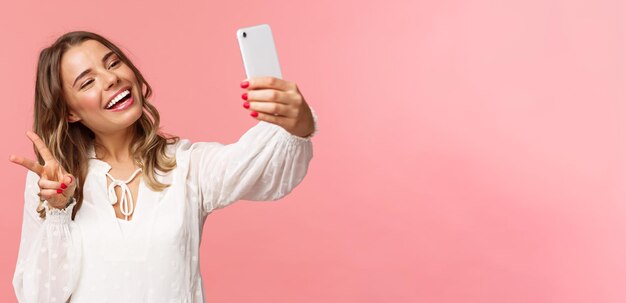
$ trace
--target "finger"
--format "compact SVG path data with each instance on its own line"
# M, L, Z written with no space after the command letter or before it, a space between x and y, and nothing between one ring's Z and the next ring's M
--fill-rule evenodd
M268 77L256 77L244 80L243 85L244 82L248 82L248 86L243 88L249 89L247 90L267 89L267 88L281 90L281 91L296 90L296 84L282 79L266 76Z
M263 89L261 90L249 91L243 94L241 98L248 101L267 102L275 102L285 104L291 104L294 100L292 99L290 94L278 90L272 89Z
M249 107L248 109L255 112L262 113L270 115L286 117L291 117L293 118L297 116L294 110L290 107L282 104L270 102L249 102Z
M61 165L55 159L54 163L55 163L57 167L56 171L57 175L56 174L57 178L58 176L57 181L62 182L64 182L64 177L67 173Z
M38 135L33 132L29 131L26 132L27 137L31 140L37 149L44 160L46 162L53 160L54 160L54 158L49 150L43 141Z
M251 116L258 120L267 122L278 125L284 128L284 126L288 123L291 118L276 116L272 114L261 113L257 112L253 112L252 111Z
M43 166L41 166L38 162L19 156L11 155L9 160L14 163L22 166L32 171L38 175L39 175L40 177L43 172Z
M67 184L60 182L40 178L38 182L40 189L50 189L52 190L63 189L67 188Z
M41 176L43 177L44 176L48 179L55 181L61 181L62 175L62 170L59 165L57 161L53 159L49 161L43 166L44 172L45 173Z
M39 195L41 198L42 199L47 200L51 200L56 199L59 195L58 191L55 189L44 189L40 191Z
M74 183L75 177L73 175L69 174L65 174L63 177L63 182L69 186L70 185L75 185Z
M64 184L66 184L68 189L65 191L74 191L77 186L77 182L74 181L76 180L74 176L70 174L65 174L62 179Z

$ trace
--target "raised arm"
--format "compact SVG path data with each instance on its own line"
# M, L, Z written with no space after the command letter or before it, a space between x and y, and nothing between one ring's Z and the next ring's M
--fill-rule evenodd
M25 199L20 247L13 282L14 289L19 302L65 302L76 287L80 269L81 249L81 243L77 227L71 220L71 215L75 202L63 210L52 208L46 205L46 219L40 218L36 210L39 203L38 184L39 177L33 172L28 172L27 177L24 197Z
M29 169L26 180L24 199L24 208L21 241L16 268L13 281L15 292L19 302L66 302L75 288L80 270L81 248L81 243L77 227L70 219L75 202L71 198L76 187L76 181L60 167L43 142L36 134L29 132L28 137L32 140L45 162L44 166L32 160L17 156L11 156L10 160ZM46 214L45 219L41 219L37 211L38 207L44 207ZM72 202L68 205L68 200Z
M241 199L250 200L277 200L291 192L303 179L307 172L309 163L313 156L313 149L311 139L317 127L317 118L312 110L307 104L294 83L274 78L254 78L247 81L247 95L241 96L248 101L243 106L252 111L252 116L261 121L249 130L235 143L227 145L216 143L199 143L192 145L191 160L191 175L196 176L202 197L202 206L205 214Z

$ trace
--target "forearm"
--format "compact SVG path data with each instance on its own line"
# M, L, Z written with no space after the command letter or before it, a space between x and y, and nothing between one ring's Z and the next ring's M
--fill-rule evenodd
M59 210L46 207L46 218L41 222L33 222L33 217L27 212L33 212L33 209L25 209L26 213L22 235L22 241L14 278L13 282L16 294L20 302L52 302L54 298L58 302L65 302L69 297L76 284L78 276L81 253L80 237L75 225L71 220L71 214L75 204L73 203L64 210Z

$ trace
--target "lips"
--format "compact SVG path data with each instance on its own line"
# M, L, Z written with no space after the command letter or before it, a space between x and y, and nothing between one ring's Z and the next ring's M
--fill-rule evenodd
M129 95L131 96L127 99L123 101L118 102L117 104L113 106L114 107L107 110L109 111L115 112L119 111L122 111L128 108L133 105L134 101L132 94Z
M132 91L130 86L127 87L124 87L122 88L111 96L109 100L105 103L103 107L106 109L109 103L116 97L123 92L127 90L129 90L132 96Z

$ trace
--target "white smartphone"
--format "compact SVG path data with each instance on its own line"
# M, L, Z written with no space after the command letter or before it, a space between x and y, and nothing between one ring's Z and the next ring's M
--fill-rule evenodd
M282 75L274 41L271 29L267 23L259 25L237 29L237 37L242 57L247 78L262 76L271 76L282 79Z

